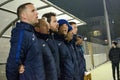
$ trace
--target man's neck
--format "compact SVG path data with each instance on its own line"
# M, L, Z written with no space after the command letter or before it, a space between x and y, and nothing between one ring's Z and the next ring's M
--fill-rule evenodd
M26 20L21 20L21 21L29 24L33 26L33 24Z

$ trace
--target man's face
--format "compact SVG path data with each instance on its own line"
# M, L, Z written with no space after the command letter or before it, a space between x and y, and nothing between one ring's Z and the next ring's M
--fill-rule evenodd
M58 32L63 35L67 35L68 29L68 25L67 24L63 24L62 27L61 25Z
M75 25L77 24L73 24L71 25L73 29L72 32L73 30L73 34L77 34L78 30L77 26Z
M33 25L34 24L38 22L38 14L35 8L32 4L28 4L30 5L26 5L26 8L24 12L22 13L24 13L24 17L26 21L27 22Z
M73 38L73 34L72 30L67 33L67 37L68 41L72 40Z
M49 31L50 27L48 22L46 21L45 21L43 26L40 27L40 32L44 34L49 34Z
M82 44L82 38L78 37L77 36L76 43L78 45Z
M48 22L44 20L43 22L42 20L42 25L41 23L40 27L36 27L37 31L43 34L49 34L49 31L50 27Z
M51 16L50 29L53 31L57 32L58 30L58 25L57 21L56 16Z

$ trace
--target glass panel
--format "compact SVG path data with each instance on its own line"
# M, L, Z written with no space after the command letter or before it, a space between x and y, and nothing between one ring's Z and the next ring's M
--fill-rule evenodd
M9 53L10 44L9 39L4 38L0 38L0 45L1 43L0 48L0 54L1 52L0 57L0 63L6 63L7 58Z
M6 37L10 37L11 36L11 32L12 28L11 26L3 35Z
M64 15L57 16L58 21L60 19L67 19L65 20L74 19L72 17L66 14L62 14Z
M86 24L84 23L77 23L77 26L84 25Z
M7 5L2 6L2 8L15 12L16 12L18 6L24 3L30 2L34 4L36 8L48 5L43 2L39 0L13 0L15 1L10 1L12 2L5 4Z
M4 3L4 2L8 0L0 0L0 4Z
M70 22L74 22L79 23L81 22L75 19L73 20L68 21Z
M0 10L0 17L2 20L0 22L0 32L9 24L14 20L18 17L17 16L13 14L3 11Z

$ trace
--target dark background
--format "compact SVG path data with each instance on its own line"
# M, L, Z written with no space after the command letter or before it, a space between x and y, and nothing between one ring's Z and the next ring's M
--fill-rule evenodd
M103 0L48 0L51 2L61 8L65 10L79 18L88 23L87 24L87 25L82 26L78 27L79 29L78 33L85 37L87 37L89 42L103 43L104 45L104 40L107 40L107 34L105 24L103 2ZM107 8L109 16L110 29L111 33L111 39L114 40L115 40L115 39L120 37L120 31L119 33L120 29L119 27L120 25L120 0L106 0ZM98 36L94 35L94 31L98 31Z

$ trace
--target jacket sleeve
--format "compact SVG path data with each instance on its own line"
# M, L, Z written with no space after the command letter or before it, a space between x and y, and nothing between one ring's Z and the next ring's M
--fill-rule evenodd
M23 49L21 48L23 45L22 46L23 42L23 31L15 29L13 29L11 35L12 33L10 43L11 44L10 49L9 55L7 60L6 69L6 76L8 80L18 80L18 72L19 64L23 64L22 63L20 56L21 55L23 55Z
M13 49L14 47L15 51L13 51L15 54L15 60L17 64L23 64L23 59L25 56L24 55L25 51L23 50L25 50L24 41L24 30L19 30L15 32L14 33L12 37L11 42L12 45L11 45Z

